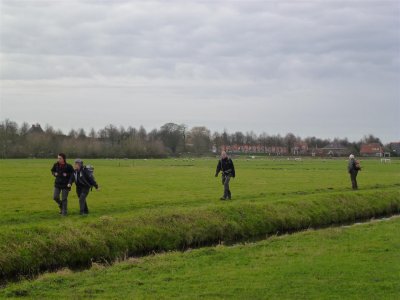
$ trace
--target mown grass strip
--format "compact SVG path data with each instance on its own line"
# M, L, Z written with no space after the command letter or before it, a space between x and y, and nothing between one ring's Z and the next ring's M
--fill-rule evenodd
M175 213L144 215L133 218L115 219L111 217L101 217L98 221L84 224L64 224L57 227L35 227L21 231L16 229L0 235L0 274L2 282L22 276L33 276L45 271L53 270L64 267L75 268L82 268L90 266L92 262L111 263L116 260L121 260L127 257L143 255L154 252L173 250L181 250L224 242L231 242L304 229L312 227L316 228L333 224L347 223L362 219L400 213L400 194L397 188L393 190L330 194L325 198L307 197L269 203L228 203L224 206L211 207L195 210L182 210Z

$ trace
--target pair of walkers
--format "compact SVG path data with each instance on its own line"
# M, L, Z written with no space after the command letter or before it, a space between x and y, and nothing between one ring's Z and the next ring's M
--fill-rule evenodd
M95 180L91 170L84 165L82 159L76 159L73 166L67 163L65 153L59 153L56 162L51 169L51 172L55 178L53 199L58 204L61 215L66 216L68 211L68 195L71 189L72 184L75 183L76 187L76 191L79 199L80 213L82 215L87 215L89 211L87 203L87 197L92 187L100 188Z

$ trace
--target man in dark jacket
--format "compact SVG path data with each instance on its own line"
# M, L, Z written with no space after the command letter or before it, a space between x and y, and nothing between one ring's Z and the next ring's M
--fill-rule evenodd
M222 172L222 183L224 186L224 193L223 197L220 198L220 200L231 200L231 193L229 185L230 181L231 178L235 178L235 170L233 162L227 155L227 154L224 150L221 154L221 158L218 163L216 171L215 177L218 177L219 172Z
M357 178L358 173L360 169L359 165L357 163L353 154L352 153L349 157L348 168L348 172L349 172L353 190L357 190L358 189Z
M60 209L60 214L64 216L67 215L67 202L69 190L68 186L69 180L74 170L72 166L66 162L66 155L63 153L59 153L58 156L57 161L51 169L51 172L55 178L54 191L53 195L53 199L58 205ZM60 193L61 195L61 201L60 198Z
M87 215L89 212L86 199L92 187L95 187L97 191L100 188L95 180L91 170L86 167L81 159L76 159L74 166L74 171L70 179L68 186L70 187L74 181L76 185L76 191L79 199L80 211L80 215Z

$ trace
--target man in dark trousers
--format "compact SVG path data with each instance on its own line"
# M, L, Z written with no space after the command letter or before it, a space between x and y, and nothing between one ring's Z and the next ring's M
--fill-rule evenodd
M70 189L68 185L70 178L74 170L72 166L66 162L66 155L63 153L59 153L57 158L57 162L53 166L51 169L51 172L55 178L53 200L58 204L60 211L59 213L64 216L68 215L67 214L67 204L68 194ZM61 201L60 198L60 193L61 195Z
M69 182L68 187L72 187L71 186L74 181L76 185L76 191L79 199L80 211L80 215L88 215L89 212L87 204L87 197L92 187L95 187L98 191L99 187L93 176L93 171L85 166L84 165L82 159L75 159L74 170Z
M360 166L358 165L354 155L352 153L349 157L348 167L348 171L350 175L352 185L352 189L355 190L357 190L358 189L357 178L358 173L360 169Z
M229 185L230 181L231 178L235 178L235 170L233 162L227 155L226 151L222 151L221 156L221 158L218 163L216 171L215 177L218 177L219 172L222 172L222 183L224 186L224 193L223 197L220 198L220 200L231 200L231 193Z

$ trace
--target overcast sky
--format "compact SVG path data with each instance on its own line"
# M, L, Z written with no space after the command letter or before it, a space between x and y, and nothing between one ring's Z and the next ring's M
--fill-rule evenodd
M144 126L148 129L156 128L167 122L185 123L190 126L205 125L214 130L266 132L272 134L292 132L303 137L314 135L327 138L348 137L351 141L369 133L378 135L386 142L400 139L400 1L182 1L92 1L88 0L42 1L0 0L0 73L1 119L46 123L67 131L72 127L99 128L111 123L124 126Z

